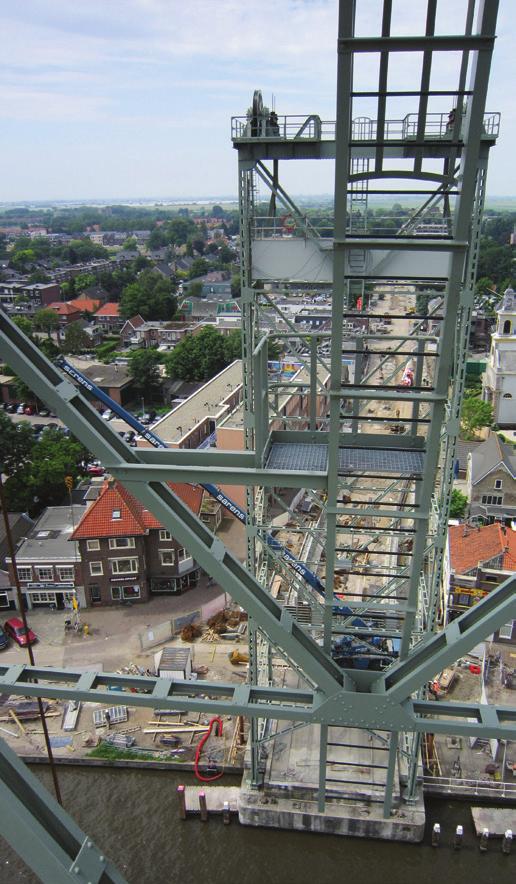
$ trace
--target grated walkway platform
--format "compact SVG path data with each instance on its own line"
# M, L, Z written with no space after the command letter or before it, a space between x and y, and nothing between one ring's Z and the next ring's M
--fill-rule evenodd
M353 471L383 473L397 475L405 474L422 475L424 467L424 452L405 449L350 448L339 448L339 474L345 474ZM323 472L327 469L328 446L324 444L272 443L266 464L267 469Z

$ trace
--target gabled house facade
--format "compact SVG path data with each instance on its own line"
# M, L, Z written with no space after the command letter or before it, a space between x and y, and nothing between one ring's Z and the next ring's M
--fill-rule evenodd
M497 433L491 432L487 440L469 452L466 478L471 517L481 517L489 521L495 520L508 521L516 518L516 457L511 446L502 442Z
M179 593L197 584L201 570L186 549L181 546L149 511L120 484L114 480L107 480L97 498L87 510L71 537L78 543L82 564L84 588L87 605L109 606L123 603L148 601L153 595ZM202 487L183 484L171 484L171 489L197 516L201 509L203 494Z

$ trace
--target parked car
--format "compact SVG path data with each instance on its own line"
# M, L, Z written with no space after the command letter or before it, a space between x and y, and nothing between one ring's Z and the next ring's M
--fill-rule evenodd
M50 416L50 412L48 409L44 408L38 412L39 416L46 417Z
M103 414L101 415L103 419L108 421L112 419L114 415L113 411L111 409L107 409L101 413Z
M9 403L6 408L5 410L9 413L17 413L18 403Z
M59 429L59 425L55 422L48 422L46 425L46 429L50 429L57 430Z
M35 414L35 410L34 406L30 405L27 405L24 410L23 414L30 416Z
M14 617L6 621L4 625L5 633L13 639L20 647L24 647L37 641L37 635L29 628L26 630L21 619Z
M105 471L104 467L99 464L92 463L87 466L86 471L88 475L93 476L100 476L104 475Z
M25 403L21 403L17 406L16 410L16 414L22 415L25 413L25 409L28 405Z
M0 624L0 650L2 650L8 647L9 645L9 638L4 630Z
M131 443L135 438L136 434L135 432L131 430L124 433L123 434L124 441Z
M33 423L32 426L33 431L36 436L40 436L43 431L45 430L46 426L45 424L41 423Z

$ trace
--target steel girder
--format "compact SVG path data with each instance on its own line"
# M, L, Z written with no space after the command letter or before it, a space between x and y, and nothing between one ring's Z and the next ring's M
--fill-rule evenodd
M112 704L112 687L132 691L126 696L128 705L238 715L254 718L262 717L327 725L369 728L396 731L426 732L516 740L516 707L497 707L480 703L439 702L412 699L413 694L424 687L439 671L453 663L476 644L509 620L516 618L516 575L513 575L473 608L454 621L444 630L421 644L410 657L392 666L384 673L347 670L350 688L339 687L329 696L318 690L311 690L175 680L153 677L131 676L19 665L0 665L0 693L67 699Z
M339 669L331 658L288 614L170 490L167 484L128 481L125 486L145 504L185 546L208 573L212 574L231 596L251 614L259 627L273 644L279 647L314 687L310 694L271 689L272 695L263 695L263 689L247 685L209 686L210 700L198 699L196 688L183 683L180 691L164 681L152 685L152 695L137 695L136 704L153 703L166 697L175 702L182 691L184 708L225 709L248 715L299 719L371 727L380 727L395 730L426 730L431 725L424 718L435 710L431 726L451 733L458 727L461 732L479 733L490 721L491 732L516 739L515 714L487 707L450 704L446 722L434 721L436 712L445 706L410 700L411 695L445 666L451 663L497 628L516 616L516 577L511 578L473 609L422 645L406 660L392 667L384 674ZM121 471L130 462L141 465L140 450L128 447L71 383L62 379L58 371L4 314L0 314L0 338L7 361L39 397L48 403L71 429L104 463L118 464ZM27 695L42 695L42 685L30 684L30 670L1 667L0 691L12 693L20 690L19 678L25 682ZM51 695L82 696L110 677L90 674L71 679L74 685ZM294 696L306 706L302 711L288 702ZM208 685L202 684L200 691L207 693ZM162 452L160 458L162 463L168 452ZM64 671L59 680L67 680Z
M25 862L42 880L56 884L100 884L126 884L126 880L107 859L104 854L61 807L4 741L0 738L0 814L2 834Z

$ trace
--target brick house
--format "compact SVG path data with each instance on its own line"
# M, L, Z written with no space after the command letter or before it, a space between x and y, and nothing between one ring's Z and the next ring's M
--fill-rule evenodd
M100 325L105 332L119 332L124 324L124 320L120 317L119 308L119 304L116 302L107 302L100 307L94 314L94 321Z
M85 595L87 605L112 605L125 602L145 602L154 594L177 593L196 585L201 571L190 554L179 544L151 513L118 482L109 479L104 485L100 494L87 510L70 539L78 542L82 564ZM197 516L200 512L203 495L202 487L183 484L171 484L172 490Z

